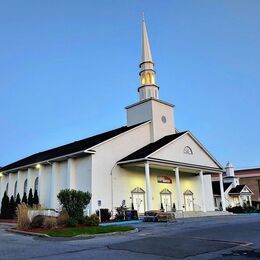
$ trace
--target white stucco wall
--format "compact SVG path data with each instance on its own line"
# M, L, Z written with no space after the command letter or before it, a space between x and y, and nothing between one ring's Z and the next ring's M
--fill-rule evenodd
M127 107L127 125L129 126L150 120L151 122L151 143L167 135L175 133L174 118L173 108L172 106L154 99L149 99L144 101L143 101L132 106ZM166 120L164 123L162 120L162 116L164 116Z
M112 203L111 196L111 172L117 162L118 161L133 152L146 145L150 142L150 123L146 123L116 137L108 141L93 148L97 153L93 155L92 172L92 213L98 208L98 200L102 201L101 208L111 208Z

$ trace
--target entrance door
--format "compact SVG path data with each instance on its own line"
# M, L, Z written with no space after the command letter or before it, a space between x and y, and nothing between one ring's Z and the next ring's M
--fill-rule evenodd
M164 207L165 212L171 211L171 194L161 194L161 202L163 205L163 209Z
M185 191L184 195L185 209L187 211L194 211L193 195L193 194L190 190L186 190L188 191Z
M132 198L134 209L136 209L138 213L143 213L145 212L144 201L144 193L132 193Z

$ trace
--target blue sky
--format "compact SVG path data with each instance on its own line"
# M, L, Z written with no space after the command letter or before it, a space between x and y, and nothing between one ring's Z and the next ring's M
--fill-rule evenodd
M175 123L179 130L190 130L223 165L230 159L237 168L260 166L260 119L260 2L256 0L175 1L171 0L157 1L138 0L124 1L113 0L93 1L49 1L15 1L0 1L0 95L1 99L0 120L0 166L34 153L124 125L126 121L124 107L138 100L137 89L139 85L138 68L141 57L141 12L145 12L147 26L153 56L157 72L157 82L160 87L160 98L176 105L175 110Z

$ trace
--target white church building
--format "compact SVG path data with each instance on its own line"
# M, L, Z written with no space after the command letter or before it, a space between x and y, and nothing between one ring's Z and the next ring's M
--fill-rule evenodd
M155 70L148 39L144 18L142 24L142 61L140 65L140 74L139 101L126 107L127 124L122 127L45 151L40 152L23 159L14 162L1 168L1 177L0 192L1 198L6 190L9 196L14 195L28 193L30 188L37 189L42 207L58 209L59 205L57 195L61 189L67 188L92 192L91 202L88 207L89 213L94 213L99 207L113 210L124 202L126 206L135 208L139 213L143 213L147 210L164 208L165 211L171 211L175 204L177 210L206 212L215 210L212 186L211 174L218 174L222 178L223 167L196 138L190 131L178 132L175 127L174 114L174 105L159 99L159 89L155 79ZM224 201L223 181L220 181L221 197Z

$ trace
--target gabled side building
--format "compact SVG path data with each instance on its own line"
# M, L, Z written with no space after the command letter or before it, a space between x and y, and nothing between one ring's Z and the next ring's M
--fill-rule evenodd
M223 181L224 193L225 203L225 207L233 207L238 206L251 205L252 207L252 201L251 196L254 194L250 188L245 184L240 184L240 180L239 177L235 176L234 168L233 167L231 163L229 162L226 167L225 176L224 174ZM212 186L214 198L214 205L216 210L219 210L223 208L223 204L221 200L220 182L219 180L215 180L212 182Z

